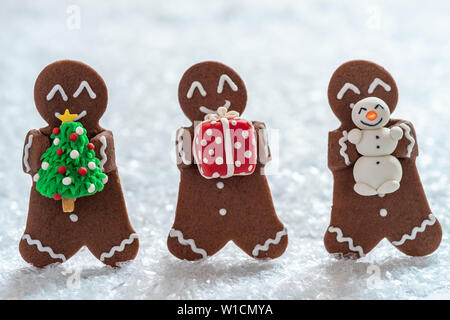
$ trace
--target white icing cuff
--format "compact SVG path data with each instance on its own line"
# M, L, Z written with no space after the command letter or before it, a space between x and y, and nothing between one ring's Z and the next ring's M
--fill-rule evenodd
M26 240L29 246L30 245L36 245L39 252L46 252L54 259L61 259L63 263L64 262L66 261L66 257L62 254L55 254L52 248L48 246L43 246L41 242L39 240L35 240L31 238L29 234L25 234L22 236L22 240Z
M184 237L181 231L173 229L171 229L169 235L169 236L173 238L175 237L177 238L179 243L183 245L189 245L190 247L193 252L201 255L203 259L207 257L207 252L203 249L197 247L194 240L192 239L184 239Z
M348 156L346 152L347 148L346 141L348 141L348 136L347 131L344 130L343 133L343 138L342 136L339 140L339 144L341 147L340 151L340 155L344 158L345 163L348 167L351 164Z
M274 239L268 238L263 245L258 244L258 245L255 246L252 252L252 255L256 257L259 253L259 251L268 251L270 244L275 244L276 246L280 242L282 237L287 235L287 230L285 227L284 229L276 233L276 235Z
M418 233L420 233L424 232L427 226L431 226L432 225L436 222L436 218L433 214L429 214L428 219L426 219L422 222L420 227L417 227L417 226L413 228L411 234L404 234L399 241L393 241L392 244L396 246L399 246L404 244L406 240L415 240Z
M347 242L348 244L349 249L353 251L358 252L360 256L361 257L365 256L365 255L361 246L354 246L353 241L354 240L350 237L344 237L341 229L337 227L334 227L330 226L328 230L331 233L336 233L336 240L340 243L342 243Z
M129 238L122 240L121 244L119 246L115 246L111 248L109 252L105 252L100 255L100 260L103 262L106 258L110 258L117 252L122 252L125 248L126 245L129 245L134 242L134 239L138 239L138 235L136 233L132 233L129 237Z

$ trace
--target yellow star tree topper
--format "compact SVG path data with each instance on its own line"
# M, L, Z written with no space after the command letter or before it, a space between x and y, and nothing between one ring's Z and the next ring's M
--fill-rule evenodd
M64 114L58 116L57 118L61 120L63 124L67 122L73 122L74 120L78 115L79 114L71 114L69 110L67 108L64 113Z

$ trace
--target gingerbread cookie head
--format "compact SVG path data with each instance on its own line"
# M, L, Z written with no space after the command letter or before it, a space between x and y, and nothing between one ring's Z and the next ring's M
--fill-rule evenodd
M58 116L65 114L67 109L71 114L78 115L73 121L81 122L88 132L99 127L99 121L106 109L107 103L107 89L103 80L96 71L87 65L81 62L69 60L62 60L53 63L44 68L39 75L35 83L34 92L35 103L38 111L44 120L48 123L50 127L59 127L61 121Z
M230 111L238 111L241 115L245 108L247 99L247 94L245 85L243 81L235 71L226 65L216 62L203 62L194 65L185 72L180 81L178 92L179 103L184 113L192 122L197 121L203 121L206 115L211 113L215 113L219 107L224 106Z
M374 116L383 113L387 114L382 121L385 121L395 109L398 99L398 91L396 83L390 74L382 67L372 62L361 60L356 60L343 63L334 73L331 78L328 89L328 97L329 103L334 113L345 128L350 128L355 126L353 118L357 118L366 119L367 127L375 124L382 118ZM372 110L378 105L388 108L382 112L381 108L377 107L378 111ZM372 106L375 99L363 100L370 97L378 99L376 103ZM370 104L371 111L365 104ZM356 106L359 110L353 110Z

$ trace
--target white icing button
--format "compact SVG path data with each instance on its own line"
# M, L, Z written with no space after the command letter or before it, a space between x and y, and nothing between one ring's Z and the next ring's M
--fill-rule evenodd
M79 155L79 152L76 150L72 150L70 153L70 157L73 159L77 159Z
M219 165L223 164L223 158L221 157L217 157L215 161L216 164Z
M88 192L91 193L93 193L95 190L95 185L93 184L92 183L88 189Z
M78 220L78 216L75 214L70 214L70 215L69 217L72 222L77 222Z
M108 176L106 176L103 180L102 178L102 183L105 184L108 182Z
M242 137L245 139L247 139L249 135L249 132L246 130L242 132Z
M201 145L204 146L206 146L207 142L205 139L202 139L201 141Z
M252 156L252 152L248 150L244 153L244 155L246 158L250 158Z
M37 172L33 177L33 181L36 182L38 181L40 176L39 175Z
M206 132L206 134L210 136L211 134L212 136L212 130L211 129L207 129Z
M67 186L68 185L70 185L72 183L72 179L70 177L66 177L62 179L62 183Z
M380 216L384 217L387 216L388 213L386 209L381 209L379 213L380 215Z
M76 130L76 134L80 135L84 134L84 129L81 127L77 127Z
M53 144L57 146L58 144L59 146L60 139L59 138L55 138L53 142Z
M216 185L218 189L223 189L224 187L224 183L220 181L216 183Z
M221 144L222 142L222 138L220 137L216 137L215 140L216 145L217 144Z
M92 162L92 161L88 163L88 167L90 170L94 170L96 167L96 166L95 162Z
M215 178L219 177L221 175L217 172L214 172L212 176Z
M241 144L240 142L236 142L234 145L236 149L240 149L242 145Z
M235 160L235 165L236 167L240 167L241 165L241 163L238 159L236 162Z
M219 210L219 214L223 216L226 215L227 211L225 208L223 208Z
M43 170L47 170L49 166L49 163L47 162L42 162L41 167Z

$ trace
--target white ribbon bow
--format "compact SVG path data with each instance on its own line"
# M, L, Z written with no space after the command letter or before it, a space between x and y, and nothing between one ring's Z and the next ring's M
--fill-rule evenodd
M204 119L207 121L219 121L221 118L234 119L240 116L239 112L231 110L232 111L228 111L228 110L226 107L222 106L217 109L216 113L207 114Z

